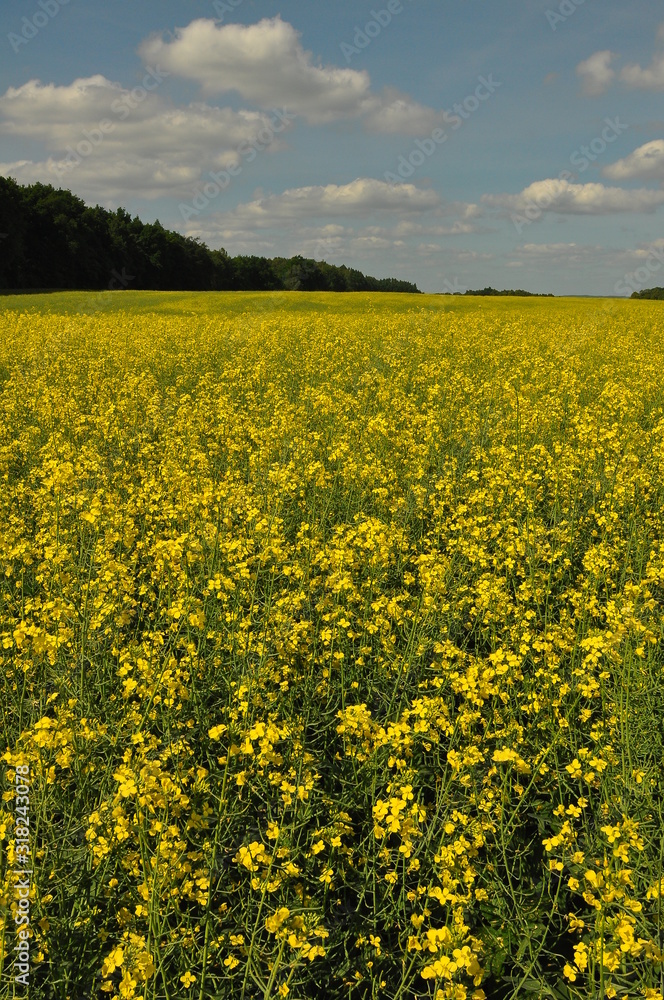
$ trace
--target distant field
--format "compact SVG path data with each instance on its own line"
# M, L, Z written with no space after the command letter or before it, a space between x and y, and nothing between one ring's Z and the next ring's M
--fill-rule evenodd
M34 293L19 295L0 294L0 312L10 311L67 314L88 314L124 311L160 314L226 316L243 312L270 311L305 312L360 313L367 308L397 313L424 310L428 315L434 310L462 312L488 309L495 315L511 312L515 306L527 316L547 309L550 316L560 309L566 314L571 310L582 306L587 317L594 313L606 317L616 310L627 309L632 317L641 306L633 301L613 299L558 298L544 302L536 297L496 298L481 296L413 295L398 293L209 292L202 293L142 291L124 291L58 292Z
M0 297L0 640L4 682L0 827L1 996L9 996L22 913L29 913L30 1000L97 998L421 998L662 998L664 859L664 316L660 302L305 293L162 293L129 291ZM19 897L15 871L29 871L29 905Z

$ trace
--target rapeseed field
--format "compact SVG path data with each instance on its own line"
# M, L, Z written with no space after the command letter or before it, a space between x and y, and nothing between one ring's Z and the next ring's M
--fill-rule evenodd
M15 963L29 955L30 1000L262 998L642 998L663 1000L664 652L664 315L660 303L285 293L281 295L127 293L5 297L0 318L0 644L3 684L1 851L1 996L19 995Z

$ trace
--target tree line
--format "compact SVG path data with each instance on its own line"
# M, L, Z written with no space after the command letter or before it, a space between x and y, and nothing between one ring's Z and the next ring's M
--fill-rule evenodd
M463 294L471 296L505 296L538 297L554 297L552 293L535 293L520 289L498 290L489 286L479 290L468 290Z
M631 296L632 299L643 299L664 300L664 287L655 287L650 289L645 289L641 291L635 291Z
M223 290L382 291L419 293L416 284L392 278L376 279L355 269L296 256L288 259L241 255L232 257L223 249L213 250L201 241L164 228L159 221L147 224L121 207L112 212L99 206L91 207L68 190L43 184L19 185L14 179L0 177L0 290L65 289L97 290L128 287L145 290Z

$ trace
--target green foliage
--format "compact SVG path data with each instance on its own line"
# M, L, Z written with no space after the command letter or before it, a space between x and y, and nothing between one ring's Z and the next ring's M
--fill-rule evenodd
M200 241L165 229L158 220L148 225L121 208L112 213L98 206L91 208L69 191L38 183L23 188L10 178L0 177L0 275L0 289L113 289L274 291L279 290L326 291L379 291L418 292L417 286L408 282L367 277L360 272L300 257L268 259L256 256L230 257L224 249L211 250Z
M553 297L552 293L534 293L520 289L498 290L492 287L488 286L481 290L468 290L464 294L470 296L502 296L525 297Z

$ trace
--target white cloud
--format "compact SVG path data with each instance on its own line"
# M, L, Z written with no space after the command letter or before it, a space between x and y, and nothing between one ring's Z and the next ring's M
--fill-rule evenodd
M452 260L458 264L466 264L479 261L486 261L494 259L494 255L490 253L485 253L474 251L467 251L452 250L447 246L435 243L420 243L416 248L419 255L425 257L441 255L447 260Z
M611 63L617 56L609 50L603 50L595 53L586 60L579 63L576 69L577 74L581 79L584 94L588 96L599 96L607 90L615 77L616 73L611 67Z
M366 117L366 125L371 131L415 135L431 130L443 121L443 114L423 106L390 88L380 95L372 92L368 71L315 63L313 54L302 47L299 31L278 16L251 25L233 24L220 25L209 19L196 19L184 28L178 28L174 39L166 41L158 35L149 37L140 47L139 52L146 63L163 67L171 73L198 82L206 96L234 92L260 108L286 107L313 125L347 118Z
M539 244L529 243L524 245L519 249L528 254L532 253L545 255L558 254L562 252L568 253L574 251L578 251L578 247L576 243L567 243Z
M241 205L223 216L228 227L251 228L266 228L286 225L305 218L324 217L350 217L367 216L377 213L419 213L433 210L440 205L440 197L433 191L420 189L411 184L392 185L380 180L368 178L358 178L348 184L340 185L333 184L289 189L278 195L269 195Z
M655 53L649 67L643 68L638 64L627 64L620 73L620 79L628 86L635 89L656 90L654 91L664 90L664 47L662 50ZM664 41L664 23L658 30L657 38L660 43Z
M247 26L239 24L217 25L213 20L199 19L177 30L174 41L164 41L159 35L148 38L138 50L147 64L156 64L179 76L194 80L200 84L207 95L236 91L244 98L264 107L282 104L319 121L330 120L356 111L358 104L370 94L369 73L345 68L314 66L312 54L302 48L298 33L290 24L276 17Z
M58 187L66 187L87 200L97 202L108 206L118 201L122 202L129 196L137 196L149 199L193 188L200 172L194 167L181 167L151 158L132 157L128 159L116 156L108 157L90 158L68 172L62 169L63 160L50 158L44 161L31 161L23 160L0 163L0 175L13 177L21 184L40 182Z
M603 175L614 180L626 180L635 178L644 179L664 180L664 139L658 139L646 143L627 156L604 168Z
M486 227L478 225L476 221L484 215L483 210L477 204L460 202L441 202L437 208L428 214L428 218L434 220L425 222L413 217L403 218L392 226L369 226L363 231L370 234L398 239L412 237L435 236L433 237L464 235L486 231Z
M577 73L583 81L583 91L588 96L602 95L617 78L629 88L656 91L664 91L664 44L664 23L659 27L656 38L660 45L659 51L654 52L650 65L644 68L638 62L625 65L617 75L611 64L618 57L609 50L598 51L577 66Z
M65 86L43 84L36 78L17 88L11 87L0 97L1 132L33 138L48 138L56 141L70 137L72 124L80 121L83 127L110 114L112 101L120 98L126 93L120 85L109 80L102 75L98 74L87 78L80 78ZM148 109L154 100L152 94L146 97ZM137 116L142 117L146 110L142 105Z
M608 187L600 183L575 184L562 179L546 179L532 184L518 194L483 195L481 201L488 206L522 214L537 208L540 213L549 212L565 215L604 215L623 212L649 213L655 211L664 201L664 192L645 189L627 190L615 187Z
M465 235L482 231L479 226L472 222L464 219L458 219L434 224L420 224L407 220L400 222L393 230L394 234L400 236L424 236ZM449 214L445 209L445 214Z
M228 217L210 216L188 225L186 235L198 238L212 246L222 245L232 253L264 253L269 256L281 255L288 256L299 254L309 258L348 263L354 260L361 269L368 270L362 263L365 259L374 259L375 252L386 251L391 254L403 254L407 242L388 234L384 235L373 233L366 229L356 230L349 226L329 225L318 226L294 221L288 226L268 230L227 226Z
M391 90L387 90L381 97L373 100L373 109L367 112L364 120L368 129L376 133L422 136L445 124L445 113L429 108ZM371 101L365 103L365 108L371 107Z
M525 258L526 262L571 265L589 262L593 262L606 251L599 246L579 245L575 243L555 243L545 244L527 243L517 248L516 253L518 257ZM609 252L614 256L613 252Z
M480 232L479 227L469 222L458 220L447 225L440 225L428 227L427 232L434 236L455 235L465 235Z
M347 262L352 259L362 268L362 254L383 251L397 256L404 267L424 236L459 236L479 231L474 221L482 212L479 206L465 203L443 202L437 193L408 184L392 185L372 178L359 178L347 184L304 187L261 196L230 211L189 218L185 227L186 235L199 238L213 246L225 246L231 253L254 253L259 246L269 247L269 254L301 253L305 256Z
M618 277L621 271L632 269L645 262L654 260L661 263L664 258L664 238L650 243L641 244L635 248L625 248L587 244L565 243L527 243L516 248L513 253L514 267L517 262L536 272L541 271L542 267L578 272L606 274Z
M156 91L160 83L154 79L152 93L143 88L130 90L97 74L60 87L32 80L18 88L10 88L0 98L0 134L44 142L48 158L41 161L22 160L2 165L3 173L12 174L25 184L38 180L66 185L85 195L104 199L135 194L149 197L190 192L203 170L221 170L241 163L243 144L253 142L263 129L273 129L265 148L274 151L280 147L279 135L290 124L262 112L213 107L200 102L181 108L170 105Z
M628 255L634 260L639 261L644 260L656 254L660 260L664 254L664 238L660 238L653 241L641 245L633 250L628 251Z
M406 245L403 240L392 240L385 237L371 236L367 235L365 236L358 236L354 238L353 243L357 249L391 249L394 247Z

